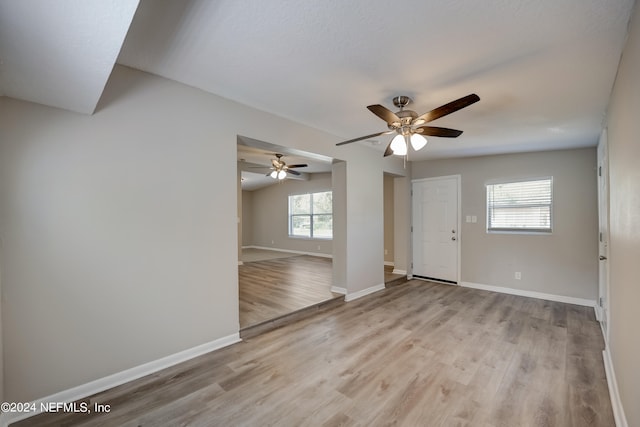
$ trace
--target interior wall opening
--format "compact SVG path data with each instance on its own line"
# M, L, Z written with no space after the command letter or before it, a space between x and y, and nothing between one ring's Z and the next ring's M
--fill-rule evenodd
M334 270L333 255L333 189L332 170L335 159L238 135L238 251L240 322L241 335L245 335L309 309L344 299L333 285Z

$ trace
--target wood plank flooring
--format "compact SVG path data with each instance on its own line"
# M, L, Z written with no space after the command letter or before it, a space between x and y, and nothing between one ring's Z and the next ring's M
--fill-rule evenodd
M368 426L389 425L412 426L577 426L614 426L602 360L603 340L591 308L420 281L411 281L334 308L297 322L91 397L87 402L111 404L111 414L46 414L15 424L20 427L69 425L94 426Z
M239 266L240 327L244 328L277 318L310 306L320 304L341 296L331 292L332 280L332 260L328 258L301 255L292 257L245 263Z

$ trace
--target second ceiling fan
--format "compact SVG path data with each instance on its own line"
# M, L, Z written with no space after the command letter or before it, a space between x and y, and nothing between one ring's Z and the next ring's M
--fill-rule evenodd
M341 142L335 145L339 146L372 138L382 135L395 133L397 134L388 145L383 156L388 156L392 154L401 155L407 155L409 144L416 151L424 147L428 141L423 136L432 136L452 138L458 137L463 132L459 130L439 127L425 126L425 124L466 107L480 100L479 95L471 94L441 106L419 116L416 112L405 108L412 100L406 96L396 96L393 100L394 105L400 109L396 114L380 104L370 105L366 108L387 123L389 130L360 137Z
M287 165L282 159L283 155L276 153L275 155L277 159L271 159L272 167L271 166L272 171L266 175L271 177L275 179L282 180L289 174L296 175L300 175L300 173L291 169L298 168L307 167L307 164L299 164Z

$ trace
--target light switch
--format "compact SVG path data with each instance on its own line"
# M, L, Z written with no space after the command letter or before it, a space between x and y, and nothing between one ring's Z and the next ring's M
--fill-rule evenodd
M471 223L472 219L473 218L469 215L467 215L466 218L466 223Z
M473 215L471 218L471 222L473 223L477 223L477 216Z

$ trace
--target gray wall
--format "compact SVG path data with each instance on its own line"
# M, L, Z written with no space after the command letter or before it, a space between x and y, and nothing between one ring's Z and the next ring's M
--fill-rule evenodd
M242 233L242 246L248 246L253 245L253 213L254 209L253 204L253 196L254 192L250 191L241 191L242 205L241 225Z
M640 311L638 307L640 300L640 21L640 8L637 3L630 26L630 31L620 65L610 104L607 122L608 127L610 190L610 249L609 253L610 283L610 321L609 346L621 399L629 426L640 426L640 370L638 366L640 359L640 334L637 329L640 322Z
M238 333L238 190L236 161L219 161L236 158L238 134L344 160L342 177L344 233L333 241L347 261L333 268L349 294L382 284L384 271L369 266L383 264L383 170L402 174L401 159L383 159L380 153L354 143L347 147L334 147L340 138L160 77L116 65L95 115L86 116L0 96L0 238L2 242L2 315L5 399L13 401L33 400Z
M288 195L328 191L332 190L331 173L312 173L308 181L288 179L266 187L252 191L243 191L243 193L250 193L250 208L244 207L243 212L243 230L249 222L251 240L243 239L243 246L257 246L328 255L332 255L332 240L320 239L290 238L288 234ZM247 199L247 196L243 196L243 201Z
M411 181L409 177L400 177L396 176L394 179L394 271L398 273L406 274L410 271L411 237ZM411 164L406 165L409 169Z
M463 220L461 234L461 281L486 285L497 286L593 300L597 298L598 281L596 149L584 149L477 157L460 159L445 159L413 163L412 168L412 179L460 174L462 178L461 212ZM554 229L552 235L488 234L486 230L486 198L485 183L490 180L500 179L504 180L553 176L554 207L553 216ZM476 215L478 223L465 223L466 215ZM522 280L516 280L513 276L516 271L522 272Z

